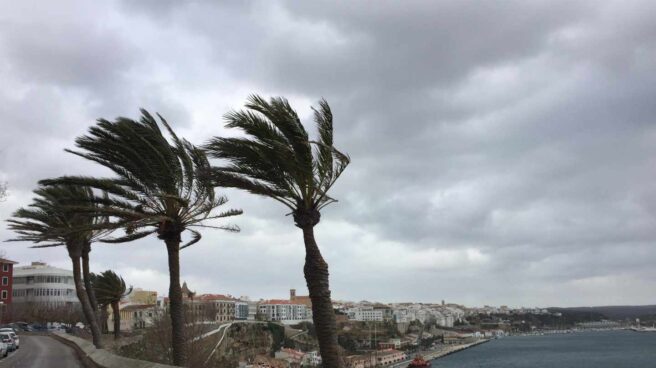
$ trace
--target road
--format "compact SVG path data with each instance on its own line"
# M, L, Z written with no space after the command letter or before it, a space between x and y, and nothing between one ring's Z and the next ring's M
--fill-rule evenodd
M20 349L12 353L9 353L8 357L0 360L0 368L30 368L34 367L45 368L81 368L83 367L77 358L73 349L48 336L26 335L20 335Z

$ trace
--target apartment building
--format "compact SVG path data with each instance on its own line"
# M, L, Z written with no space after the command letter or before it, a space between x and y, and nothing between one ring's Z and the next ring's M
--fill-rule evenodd
M13 268L13 282L12 303L18 303L33 302L47 304L51 306L69 305L70 304L79 303L76 293L74 284L72 271L50 266L42 262L33 262L28 266L22 266Z
M293 304L292 302L285 300L270 300L268 301L260 302L258 309L259 313L264 319L272 321L290 321L305 320L308 318L307 307L303 304Z
M0 304L11 304L13 295L13 267L17 262L2 258L0 258Z
M376 309L372 306L361 306L348 309L347 313L350 320L361 321L384 321L384 317L385 311L381 309Z

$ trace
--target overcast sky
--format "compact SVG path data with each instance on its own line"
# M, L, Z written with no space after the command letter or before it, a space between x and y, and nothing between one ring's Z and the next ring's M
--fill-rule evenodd
M332 191L339 203L327 207L316 230L318 243L330 265L332 297L350 300L453 302L469 305L562 306L656 303L656 72L656 3L652 1L568 1L322 2L249 1L221 5L214 1L78 1L22 1L0 4L0 180L9 182L9 197L0 206L0 217L5 220L16 208L28 204L38 179L66 174L106 174L105 170L63 151L98 118L137 117L140 106L166 116L179 134L200 145L214 135L235 134L224 128L222 114L242 106L249 93L288 97L313 131L309 107L324 96L333 108L336 146L351 155L353 161ZM305 295L302 235L277 202L230 190L218 190L230 197L230 205L246 212L232 221L243 229L237 234L206 230L202 241L182 253L182 278L196 291L249 296L254 299L287 297L290 287ZM92 270L115 269L132 285L165 293L169 289L165 246L154 237L127 244L94 246ZM22 243L3 243L0 248L9 258L25 264L36 259L70 269L65 249L35 250ZM1 240L12 237L4 223L0 228Z

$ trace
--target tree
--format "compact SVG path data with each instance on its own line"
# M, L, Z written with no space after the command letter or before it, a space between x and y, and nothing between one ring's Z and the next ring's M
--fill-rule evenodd
M77 138L75 145L83 151L67 151L105 166L115 173L117 177L105 178L96 178L81 176L67 176L41 182L45 185L62 184L86 185L106 192L110 195L100 201L103 205L102 209L81 205L76 210L100 216L110 216L117 219L117 225L125 230L125 235L103 241L111 243L129 242L154 234L166 244L170 279L169 291L173 365L184 365L186 361L183 306L181 293L179 251L200 241L201 235L195 228L213 228L231 231L240 231L237 226L215 226L206 224L202 221L239 215L243 211L231 209L217 214L212 211L228 202L226 197L215 195L214 186L207 173L211 168L204 151L177 136L166 121L158 115L159 119L173 141L172 145L160 128L157 120L146 111L141 109L142 115L139 121L119 118L112 122L99 118L97 125L90 128L88 134ZM182 233L188 230L191 234L191 239L182 245Z
M127 288L124 279L111 270L108 270L100 274L92 276L91 278L96 297L99 304L103 307L111 306L113 315L114 329L114 338L117 339L120 337L120 315L119 304L122 298L126 296L132 292L132 286Z
M329 104L324 100L320 100L318 109L314 109L314 119L318 127L318 141L311 141L299 118L285 98L272 98L269 102L256 95L250 97L246 105L247 110L229 112L225 117L228 127L241 129L247 134L247 138L213 138L205 147L211 157L227 160L227 165L212 168L212 176L217 186L238 188L256 194L272 198L290 208L296 226L302 229L306 252L304 273L312 304L312 311L324 367L337 367L341 365L334 313L330 296L328 266L322 256L314 237L314 226L320 222L320 210L327 205L336 201L327 194L330 189L350 162L350 158L333 147L333 120Z
M72 261L75 289L87 322L91 329L94 344L97 348L101 348L100 331L96 314L90 302L89 297L81 276L81 258L85 248L90 248L90 244L108 234L110 230L107 228L109 221L107 217L100 216L94 217L74 210L75 204L80 202L92 203L92 208L98 210L102 207L92 189L86 186L72 185L55 185L37 188L34 192L36 196L29 208L21 208L13 214L14 219L9 219L9 228L17 233L18 237L8 241L29 241L39 244L32 247L39 248L58 246L65 246Z

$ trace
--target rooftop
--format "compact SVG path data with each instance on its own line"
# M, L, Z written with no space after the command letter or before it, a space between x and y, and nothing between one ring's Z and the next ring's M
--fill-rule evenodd
M32 262L32 264L28 266L19 266L14 268L14 277L17 277L29 275L51 275L68 276L72 276L73 272L70 270L50 266L45 263L41 262Z

